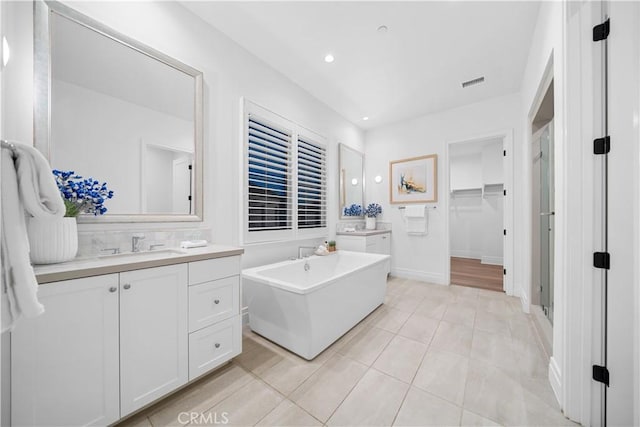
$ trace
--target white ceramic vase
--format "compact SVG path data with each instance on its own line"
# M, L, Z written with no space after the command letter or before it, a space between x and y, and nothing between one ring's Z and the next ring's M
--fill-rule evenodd
M78 235L76 218L72 217L64 217L62 218L50 218L44 219L30 218L27 225L29 238L30 252L30 257L33 264L50 264L64 262L75 258L78 248Z
M369 230L375 230L376 228L376 218L374 217L366 217L366 229Z

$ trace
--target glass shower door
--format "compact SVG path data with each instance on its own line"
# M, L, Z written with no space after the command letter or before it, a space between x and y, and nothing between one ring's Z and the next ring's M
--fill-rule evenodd
M544 312L548 319L553 323L553 304L554 270L554 191L553 122L551 122L541 134L540 139L540 214L539 218L540 224L540 302Z

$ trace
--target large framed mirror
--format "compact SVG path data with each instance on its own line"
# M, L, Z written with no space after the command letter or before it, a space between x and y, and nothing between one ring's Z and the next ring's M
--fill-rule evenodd
M84 215L78 218L82 222L127 222L202 221L203 192L202 167L203 110L202 73L187 65L106 26L58 2L37 0L34 4L35 52L35 104L34 115L35 145L49 160L52 168L72 171L86 178L91 177L108 184L114 195L105 205L109 211L103 216Z
M341 143L339 146L339 197L340 219L363 218L363 215L356 216L350 215L345 215L345 208L355 204L359 205L364 208L365 175L364 164L364 154Z

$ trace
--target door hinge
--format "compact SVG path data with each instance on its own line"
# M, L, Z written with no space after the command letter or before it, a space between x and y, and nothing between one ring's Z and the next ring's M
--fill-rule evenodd
M505 269L503 269L503 275L506 275L507 274L507 270Z
M600 382L604 384L608 387L609 385L609 373L608 369L604 366L594 365L592 367L592 377L594 381Z
M593 256L593 263L594 267L604 269L609 269L610 267L610 254L607 252L595 252Z
M507 191L505 188L503 191L503 195L506 196L507 192Z
M192 196L190 194L188 197L189 202L190 201L192 200Z
M506 237L507 233L507 230L505 229L503 229L503 233Z
M506 156L507 154L506 150L503 150L503 156Z
M610 21L608 18L604 23L597 25L593 27L593 41L595 42L607 39L610 32Z
M604 137L595 139L594 142L594 154L598 155L602 154L606 154L609 153L610 149L610 136L606 136Z
M188 166L188 170L192 170L192 168L193 168L191 164L189 165Z

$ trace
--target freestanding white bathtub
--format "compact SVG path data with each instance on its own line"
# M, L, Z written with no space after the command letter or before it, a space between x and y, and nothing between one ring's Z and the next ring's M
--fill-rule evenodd
M312 359L355 325L383 302L386 290L386 279L390 255L385 255L345 251L341 250L326 256L313 256L305 259L283 262L242 270L244 299L248 306L250 328L257 333L282 346L308 360ZM305 270L306 263L310 268Z

